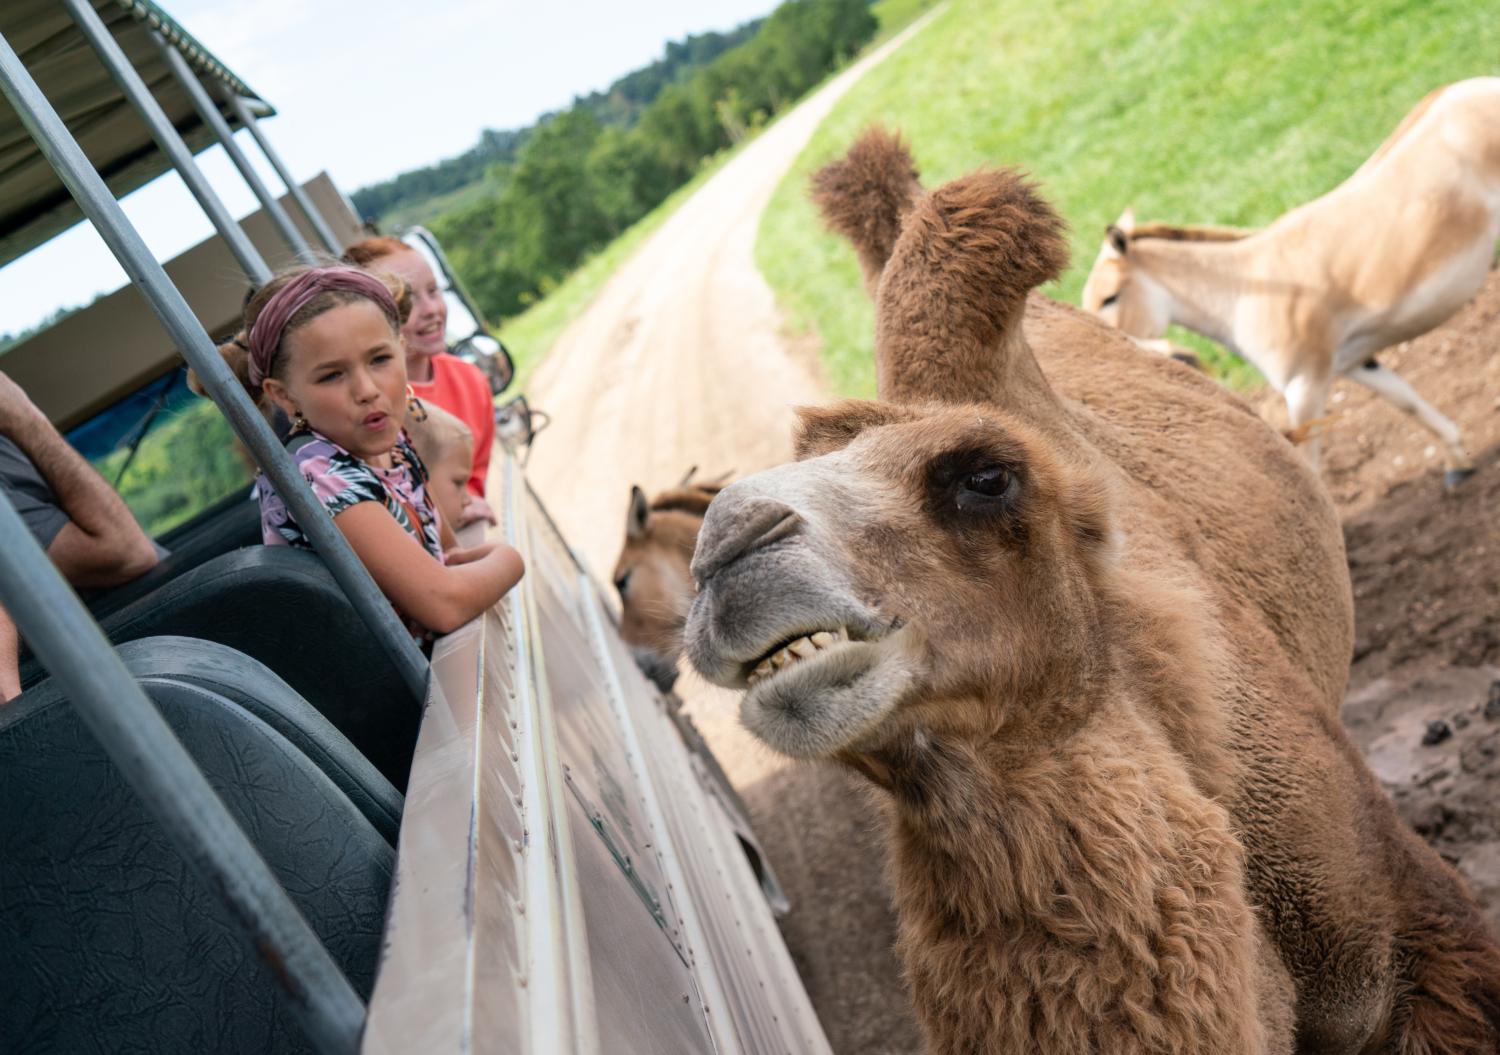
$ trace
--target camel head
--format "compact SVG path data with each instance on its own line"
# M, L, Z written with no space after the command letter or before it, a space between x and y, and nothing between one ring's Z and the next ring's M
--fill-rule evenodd
M1098 593L1111 561L1106 493L1080 468L1058 457L1038 430L993 405L893 405L851 402L802 413L797 461L737 482L722 493L708 514L691 571L700 587L687 624L688 656L706 677L722 685L747 689L740 708L744 724L771 747L796 757L881 753L922 732L1010 736L1017 742L1053 736L1080 716L1069 710L1102 647Z
M621 634L644 673L664 692L671 690L677 675L676 663L682 649L682 631L694 593L689 566L704 514L721 487L720 481L693 485L691 471L679 486L659 493L649 501L641 488L633 485L627 518L625 540L612 577L622 603Z
M1015 172L989 172L955 181L914 202L878 278L877 357L882 403L853 401L802 413L795 462L741 480L720 493L705 519L691 571L699 589L685 628L688 657L710 681L746 690L740 710L748 728L775 749L797 757L839 757L870 773L879 754L933 731L1009 736L1018 744L1051 737L1081 718L1074 705L1108 649L1100 643L1102 592L1112 563L1107 491L1069 444L1057 440L1045 423L1061 411L1020 332L1028 289L1056 275L1064 261L1059 220Z

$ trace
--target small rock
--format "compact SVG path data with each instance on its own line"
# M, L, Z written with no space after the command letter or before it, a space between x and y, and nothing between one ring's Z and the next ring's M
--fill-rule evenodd
M1483 715L1486 720L1493 721L1500 719L1500 680L1495 680L1490 686L1486 703L1483 710Z
M1452 721L1454 728L1461 731L1465 729L1469 726L1470 722L1468 715L1460 713L1453 716Z
M1421 742L1423 746L1434 746L1448 739L1453 735L1453 731L1447 721L1439 719L1428 722Z

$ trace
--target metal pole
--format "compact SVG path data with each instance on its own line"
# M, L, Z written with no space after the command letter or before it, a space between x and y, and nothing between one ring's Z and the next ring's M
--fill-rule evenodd
M0 600L38 657L65 689L79 716L183 856L222 901L259 957L270 964L306 1032L320 1052L355 1053L366 1013L361 1000L317 936L158 711L131 676L72 589L64 581L14 509L8 495L0 491ZM6 43L0 57L7 65L15 56Z
M201 116L214 132L226 152L288 244L304 262L316 263L316 254L280 204L257 174L233 137L233 133L217 106L177 49L155 32L149 32L150 36L174 74L187 91Z
M0 88L47 159L136 286L140 289L175 343L308 536L344 592L398 668L419 706L425 700L430 667L411 637L247 395L228 368L181 295L126 218L122 210L8 43L0 36Z
M314 205L301 186L292 176L259 127L258 120L240 96L229 91L229 105L242 124L250 133L328 250L336 256L341 255L345 249L321 213Z
M118 44L88 0L63 0L64 4L112 76L150 129L152 134L235 257L248 278L258 287L270 280L272 273L264 259L211 187L197 166L190 151Z

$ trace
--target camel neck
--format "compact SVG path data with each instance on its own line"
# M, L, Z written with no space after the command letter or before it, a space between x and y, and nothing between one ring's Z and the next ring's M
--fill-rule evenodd
M1054 422L1064 413L1062 404L1044 376L1025 337L1022 322L1024 302L1000 325L989 328L972 321L947 341L928 341L925 334L877 335L878 398L891 403L940 402L950 404L981 403L993 405L1032 422Z
M1244 277L1247 239L1227 242L1150 238L1131 243L1130 257L1133 268L1167 298L1170 321L1239 351L1234 336L1235 313L1245 289Z
M1102 1050L1102 1037L1181 1030L1181 1037L1139 1043L1140 1050L1261 1051L1254 1001L1254 921L1241 892L1241 854L1223 810L1196 792L1182 765L1152 728L1128 715L1109 723L1094 721L1051 752L998 751L951 739L918 737L892 768L894 883L901 928L900 948L932 1052L1035 1052L1044 1055Z

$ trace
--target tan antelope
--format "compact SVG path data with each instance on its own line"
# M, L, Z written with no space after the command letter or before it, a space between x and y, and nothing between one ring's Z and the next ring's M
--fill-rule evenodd
M1464 80L1430 93L1351 177L1332 191L1253 232L1212 227L1136 224L1129 208L1110 228L1084 289L1082 306L1135 337L1157 338L1174 322L1217 341L1255 365L1285 398L1294 430L1322 417L1333 378L1346 375L1415 417L1445 448L1445 484L1455 485L1474 470L1458 427L1375 357L1382 349L1422 334L1447 319L1479 290L1491 265L1500 228L1500 77ZM1316 465L1319 443L1314 436L1304 449Z

